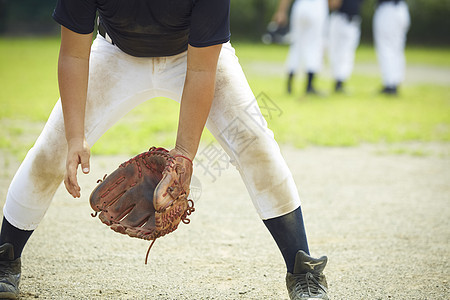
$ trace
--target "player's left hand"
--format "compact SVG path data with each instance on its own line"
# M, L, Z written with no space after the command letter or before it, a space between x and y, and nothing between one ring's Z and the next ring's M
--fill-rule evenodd
M77 178L77 170L79 165L81 165L82 172L85 174L89 173L90 167L89 161L90 157L90 148L86 142L85 138L76 138L68 141L68 150L66 162L66 171L64 181L65 186L68 192L75 198L79 198L81 195L81 189L78 183Z
M156 211L165 211L174 201L180 197L187 197L190 192L190 184L193 171L193 166L192 159L188 156L187 152L183 152L176 148L169 151L169 153L173 159L173 161L169 163L163 173L163 177L155 190L154 204Z

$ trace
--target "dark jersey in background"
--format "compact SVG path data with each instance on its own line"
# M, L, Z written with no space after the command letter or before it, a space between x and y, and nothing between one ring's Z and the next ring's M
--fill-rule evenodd
M378 0L378 4L380 4L384 2L392 2L397 3L403 0Z
M339 12L344 13L350 16L353 16L360 15L361 2L362 4L363 0L362 0L343 0L342 3L342 4L338 10Z

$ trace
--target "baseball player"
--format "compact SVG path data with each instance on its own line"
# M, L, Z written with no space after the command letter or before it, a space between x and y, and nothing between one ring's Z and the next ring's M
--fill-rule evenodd
M343 87L344 83L350 76L354 67L355 52L359 44L361 32L360 26L361 26L360 8L363 0L342 0L340 5L336 9L332 10L329 19L329 29L328 33L329 37L328 44L328 55L333 77L335 82L334 88L335 92L343 92Z
M271 132L268 128L229 41L229 0L134 1L132 6L129 1L58 0L52 17L61 25L61 40L58 70L60 96L42 132L17 171L9 188L3 212L4 216L0 236L0 298L14 298L18 296L21 270L21 255L25 244L44 216L59 185L63 181L66 189L74 198L82 196L77 177L78 167L85 174L90 172L90 147L116 122L129 111L144 101L156 97L169 97L181 103L176 143L172 151L193 160L197 152L202 131L205 125L217 139L241 174L256 209L279 247L287 267L286 283L291 299L327 298L326 292L327 286L323 273L327 260L326 256L317 259L310 256L297 189L290 171ZM95 18L98 12L99 18L98 34L92 44ZM228 129L241 134L239 138L226 133ZM243 143L241 139L251 140L252 144Z
M403 0L378 0L373 19L373 34L376 52L378 61L381 71L382 82L383 86L382 93L392 95L397 95L399 84L404 80L405 66L406 63L404 51L406 42L406 37L410 24L410 17L407 3Z
M324 43L325 34L328 15L328 0L296 0L292 5L290 20L290 31L291 43L286 63L288 72L287 89L288 93L291 94L293 81L297 71L300 67L307 73L307 79L306 94L317 94L314 84L315 75L319 72L322 66ZM280 0L277 10L274 15L273 20L281 25L287 24L289 8L292 0Z

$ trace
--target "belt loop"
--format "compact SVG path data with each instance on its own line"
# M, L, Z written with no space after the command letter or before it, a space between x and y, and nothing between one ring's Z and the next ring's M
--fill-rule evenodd
M110 43L114 45L113 41L112 40L108 34L108 33L105 32L105 39Z
M106 31L101 23L98 20L98 33L105 38L105 40L114 45L114 43L111 38Z

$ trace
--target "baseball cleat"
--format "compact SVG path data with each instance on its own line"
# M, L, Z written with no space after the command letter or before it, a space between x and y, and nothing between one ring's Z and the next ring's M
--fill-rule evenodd
M308 87L306 91L306 94L313 95L318 95L320 94L316 89L312 87Z
M324 93L324 92L316 90L315 88L311 87L306 89L305 96L310 97L308 96L316 97L320 97L320 98L328 96Z
M387 86L383 88L380 93L382 94L389 95L394 95L394 96L398 94L397 87L395 86Z
M13 244L6 243L0 246L0 299L17 299L19 295L19 284L21 273L21 259L20 257L14 260L14 253Z
M327 257L325 256L318 259L313 258L304 252L305 251L299 250L296 255L295 264L293 273L287 273L286 278L286 285L288 290L289 296L291 300L312 300L323 299L328 300L327 291L327 283L323 271L327 263Z

